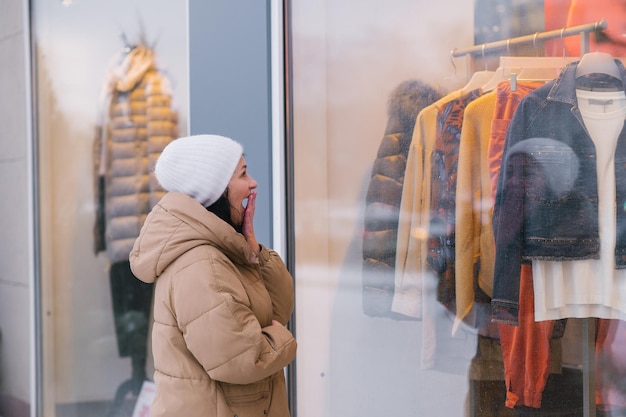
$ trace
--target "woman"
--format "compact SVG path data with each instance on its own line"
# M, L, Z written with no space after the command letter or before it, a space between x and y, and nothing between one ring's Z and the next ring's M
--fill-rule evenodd
M278 254L256 242L253 223L257 182L248 174L241 144L225 137L214 135L198 135L176 139L166 146L155 166L156 178L167 193L148 215L130 255L131 270L142 282L155 282L152 341L157 393L151 409L151 416L204 416L289 416L287 397L283 368L296 357L296 340L285 326L294 307L294 290L292 278Z

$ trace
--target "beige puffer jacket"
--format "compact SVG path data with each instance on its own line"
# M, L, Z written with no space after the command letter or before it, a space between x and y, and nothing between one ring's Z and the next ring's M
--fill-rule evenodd
M95 253L106 250L108 259L112 263L128 260L128 255L149 211L165 193L158 183L154 174L154 165L164 147L178 136L178 117L172 106L172 94L167 78L157 68L153 51L141 44L125 56L121 63L110 73L104 88L103 120L97 130L98 134L94 143L94 185L96 204L96 220L94 225Z
M291 276L277 253L265 247L256 256L242 235L190 197L179 193L168 193L149 214L130 255L131 267L135 276L145 282L155 282L154 315L152 338L157 393L151 411L151 417L174 416L207 417L289 416L283 368L296 358L296 340L285 326L272 326L273 319L286 325L294 306L294 288Z

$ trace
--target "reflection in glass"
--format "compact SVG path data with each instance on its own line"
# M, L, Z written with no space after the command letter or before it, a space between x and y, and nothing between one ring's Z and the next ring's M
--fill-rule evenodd
M143 382L152 378L149 332L152 287L135 279L128 265L128 254L146 214L162 193L151 171L158 154L168 142L187 130L187 110L186 4L180 3L138 1L113 3L57 2L35 1L33 5L36 60L40 169L43 282L44 328L44 384L45 410L52 415L131 415Z

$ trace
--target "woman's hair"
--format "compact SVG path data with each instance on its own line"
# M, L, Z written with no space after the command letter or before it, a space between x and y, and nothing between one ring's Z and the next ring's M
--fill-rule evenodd
M206 208L209 211L213 213L221 219L231 225L236 231L240 233L242 232L241 225L234 224L231 218L230 209L230 204L228 200L228 190L226 190L214 203Z

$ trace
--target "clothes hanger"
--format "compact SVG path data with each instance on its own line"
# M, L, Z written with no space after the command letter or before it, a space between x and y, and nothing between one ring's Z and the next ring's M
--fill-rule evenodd
M617 66L615 58L611 54L599 51L599 46L596 42L596 52L590 52L585 51L577 65L575 74L576 80L576 88L592 91L622 91L624 88L622 70ZM597 23L594 30L598 35L599 28Z
M584 54L577 65L576 72L576 89L600 92L619 91L623 91L624 87L621 70L617 66L613 57L607 53L597 51Z
M494 71L491 77L481 88L483 92L488 92L494 90L497 86L500 83L508 80L506 76L504 67L500 66Z
M502 56L500 59L500 63L498 67L495 71L493 75L481 88L483 92L488 92L494 90L498 84L502 82L507 81L507 78L505 74L505 69L502 63ZM511 37L507 41L507 55L510 56L510 45Z
M598 50L598 43L596 43L596 52L586 52L581 58L577 66L575 75L577 79L592 74L604 74L616 78L621 82L622 80L622 74L621 72L615 63L615 59L609 54ZM594 30L597 34L600 29L597 23Z
M481 71L475 71L472 75L470 79L467 83L462 89L462 93L467 93L475 89L479 89L489 81L493 77L495 72L487 69L487 63L485 57L485 44L482 44L482 51L483 61L485 64L485 69Z
M548 81L557 77L562 69L568 64L579 58L553 57L543 57L539 56L531 57L518 57L510 56L510 50L507 43L507 56L500 57L500 63L493 76L482 88L484 92L490 91L496 88L499 83L506 81L511 81L513 88L516 81Z
M562 69L570 63L578 60L578 57L501 57L501 65L503 68L503 76L511 82L511 91L516 91L516 81L531 81L546 82L558 77Z
M506 57L502 58L502 64L505 68L505 74L510 78L511 86L511 91L516 91L516 83L519 81L527 81L546 82L554 79L558 77L563 68L572 62L579 60L579 57L565 57L565 45L563 41L563 35L565 28L561 29L561 38L563 49L563 55L560 57L549 56L551 57L540 56L528 57ZM533 42L536 48L535 40ZM535 38L538 36L536 32Z
M568 64L578 59L575 57L565 57L565 49L564 34L565 28L561 28L561 33L562 57L543 57L537 56L526 62L521 62L523 66L518 75L516 80L535 81L548 81L557 77L562 69ZM533 41L535 49L537 50L536 42L537 32Z
M511 91L516 91L516 85L517 81L541 81L545 82L553 79L557 77L562 69L568 64L579 59L574 57L565 57L564 42L563 45L563 57L548 57L538 56L530 57L526 56L522 57L518 57L510 56L510 37L507 41L507 56L501 57L499 66L496 70L493 78L482 87L483 91L486 92L495 89L500 82L506 81L510 82ZM536 49L536 39L537 33L534 36L533 42ZM563 40L564 27L561 31L561 39Z
M604 74L616 78L621 81L622 80L622 76L621 72L617 66L613 57L608 53L596 51L598 52L590 52L583 55L576 69L576 78L582 77L586 75L595 74Z

